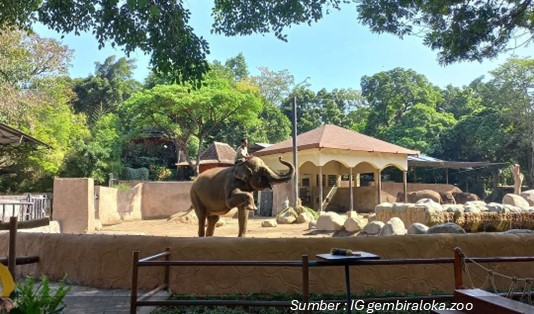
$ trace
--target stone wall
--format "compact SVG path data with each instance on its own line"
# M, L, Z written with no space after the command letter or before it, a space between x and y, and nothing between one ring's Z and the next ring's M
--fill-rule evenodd
M80 233L95 230L95 202L94 183L93 179L81 178L55 178L54 183L53 210L53 219L59 222L61 231L65 233Z
M308 254L313 261L316 254L329 252L332 246L372 252L384 258L417 258L452 257L454 248L458 246L462 248L467 257L484 256L520 256L531 255L534 244L534 235L525 234L511 235L485 233L456 235L451 234L390 236L385 237L305 238L280 239L244 238L179 238L150 236L67 234L39 234L21 233L18 237L18 255L37 255L41 258L38 264L17 266L17 273L45 274L56 280L67 274L73 283L105 288L129 288L131 279L132 251L140 250L142 258L163 251L165 247L171 247L171 260L258 260L283 259L299 260L303 254ZM171 267L170 276L171 288L174 294L222 294L259 292L266 293L301 293L301 268L275 267ZM379 293L390 291L398 292L427 293L437 290L451 293L454 287L453 264L421 265L353 266L351 272L351 287L355 294L371 289ZM344 293L343 267L310 267L310 293ZM534 263L492 263L490 267L496 271L510 276L531 277L534 272ZM148 267L140 269L139 276L140 289L153 289L163 277L163 268ZM474 266L468 266L476 286L481 286L487 275ZM7 252L8 234L0 234L0 252ZM498 288L507 291L511 282L497 279ZM466 285L471 283L465 278Z

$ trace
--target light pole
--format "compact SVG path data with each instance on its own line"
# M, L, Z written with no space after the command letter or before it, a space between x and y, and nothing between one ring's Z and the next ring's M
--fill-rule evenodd
M293 134L292 132L293 154L293 162L295 169L295 174L293 183L294 193L294 209L297 209L299 196L298 178L299 172L297 152L297 146L298 148L297 139L297 100L296 93L297 89L300 85L305 84L310 77L306 77L305 79L294 87L293 106L293 111L292 128Z

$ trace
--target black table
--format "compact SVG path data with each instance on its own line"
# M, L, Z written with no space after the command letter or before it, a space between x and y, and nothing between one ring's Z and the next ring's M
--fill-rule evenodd
M380 259L380 256L371 253L360 251L354 251L355 255L349 256L338 255L328 254L320 254L316 255L317 259L317 263L323 263L333 265L337 265L344 266L345 270L346 294L346 305L347 313L351 313L351 303L350 280L350 272L349 267L352 265L358 265L360 260Z

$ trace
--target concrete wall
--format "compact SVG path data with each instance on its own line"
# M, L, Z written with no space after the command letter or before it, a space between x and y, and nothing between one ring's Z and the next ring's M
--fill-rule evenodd
M93 179L81 178L55 178L54 183L53 212L53 219L59 222L61 231L65 233L81 233L95 230L95 212L94 183Z
M141 207L142 191L143 184L139 184L128 190L120 190L113 188L98 186L95 187L95 199L96 218L104 225L115 224L121 221L136 220L142 219Z
M142 201L142 219L150 219L167 218L175 213L188 210L191 205L190 197L189 193L193 182L147 182L143 184Z
M316 254L329 252L332 246L372 252L384 258L419 258L452 257L454 248L458 246L462 248L467 257L486 256L520 256L531 255L534 244L534 234L510 235L487 233L456 235L451 234L390 236L386 237L304 238L279 239L261 238L181 238L146 236L70 234L37 234L21 233L18 237L18 255L37 255L41 258L38 264L17 266L17 274L45 274L53 279L60 279L67 273L72 282L101 288L130 288L132 256L133 250L140 250L142 258L163 251L165 247L171 247L171 260L245 260L284 259L299 260L304 253L314 260ZM171 267L170 276L171 290L177 294L222 294L259 292L264 293L288 293L301 292L301 268L273 267ZM437 290L451 293L454 287L453 265L447 264L421 265L353 266L351 272L351 286L354 293L361 293L365 290L373 289L379 293L390 291L398 292L427 293ZM344 293L343 267L310 267L310 292L315 293ZM509 276L530 277L534 272L534 263L492 263L489 267L498 272ZM147 267L139 272L140 288L150 289L156 286L163 276L163 268ZM483 285L486 274L470 263L469 269L476 286ZM497 288L506 291L510 287L511 281L496 277ZM0 234L0 251L7 251L8 234ZM469 280L463 279L469 285Z

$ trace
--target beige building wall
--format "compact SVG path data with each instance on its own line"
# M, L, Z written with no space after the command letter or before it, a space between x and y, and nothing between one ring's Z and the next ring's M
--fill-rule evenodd
M94 181L90 178L54 178L54 185L53 208L53 219L59 222L61 231L65 233L81 233L95 230L95 204Z
M161 252L167 247L171 248L171 260L300 260L305 253L312 262L317 254L329 252L331 248L338 247L366 251L379 255L383 259L453 257L453 251L456 246L461 247L467 257L496 256L530 256L534 245L534 234L498 234L494 233L417 235L378 237L294 238L184 238L123 235L106 235L38 234L20 233L18 237L18 255L37 255L41 259L37 264L17 266L17 274L44 274L56 280L67 274L72 282L96 287L129 289L131 284L132 252L139 249L142 258ZM301 293L301 268L279 267L209 267L185 266L170 268L170 287L174 294L211 295L241 293ZM380 293L390 291L394 292L426 294L436 290L451 293L454 288L453 264L412 265L351 266L351 289L356 294L361 294L366 290L372 289ZM343 266L328 267L310 267L310 293L345 293ZM507 276L531 277L534 272L534 263L492 263L489 267ZM139 288L152 289L163 279L163 267L145 267L139 271ZM484 283L487 273L469 263L469 269L475 285L480 286ZM510 286L511 281L496 277L497 288L506 292ZM8 234L0 234L0 252L7 251ZM468 286L471 281L463 279Z

